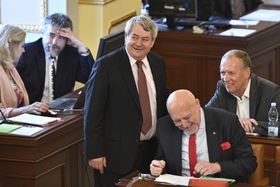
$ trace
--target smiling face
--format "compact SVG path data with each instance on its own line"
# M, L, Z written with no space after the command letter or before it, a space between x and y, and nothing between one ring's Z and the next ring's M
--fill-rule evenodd
M148 54L154 43L154 38L153 40L151 32L147 31L145 31L141 25L137 24L135 24L132 28L131 32L126 35L125 40L126 48L130 56L134 58L136 60L140 60L144 59L147 54Z
M167 104L168 111L176 127L177 127L182 130L187 130L190 135L194 134L198 131L200 123L200 104L198 99L195 99L193 95L188 91L184 90L180 91L176 91L175 90L174 95L170 95L170 98Z
M250 75L250 68L248 67L243 67L242 60L234 56L229 56L224 58L223 58L220 65L220 77L224 84L226 89L229 93L233 94L239 97L241 97L244 93L247 87L249 81Z

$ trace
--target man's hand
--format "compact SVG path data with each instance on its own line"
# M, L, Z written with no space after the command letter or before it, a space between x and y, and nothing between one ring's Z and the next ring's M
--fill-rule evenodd
M89 160L89 165L94 169L99 170L100 174L103 174L104 172L104 167L108 166L106 164L106 157L100 157L98 158Z
M201 176L212 175L220 172L221 170L221 168L219 164L217 163L212 163L205 161L201 161L197 163L194 169L196 173L200 174Z
M57 31L59 35L60 35L68 39L67 44L70 45L71 45L78 48L78 51L81 53L85 53L87 52L87 48L85 46L80 40L70 29L71 28L63 28Z
M162 171L163 173L163 169L164 169L166 164L164 160L153 160L150 165L150 171L153 176L157 176L161 175Z
M254 126L257 125L257 121L254 119L239 119L240 122L246 133L247 132L252 133L254 130L255 129Z

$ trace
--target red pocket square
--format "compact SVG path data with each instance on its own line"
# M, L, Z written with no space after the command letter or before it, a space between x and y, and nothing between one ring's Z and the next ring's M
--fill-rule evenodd
M231 148L231 146L230 142L226 141L228 142L224 142L221 144L220 145L223 151L225 151Z

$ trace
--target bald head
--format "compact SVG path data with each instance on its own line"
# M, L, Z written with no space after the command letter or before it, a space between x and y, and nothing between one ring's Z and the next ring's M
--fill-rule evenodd
M194 95L188 90L183 89L179 90L178 90L171 93L167 100L167 107L168 111L173 108L179 108L177 107L183 108L187 107L187 106L195 103L195 99Z
M199 100L195 98L193 94L188 90L182 89L183 90L178 90L171 93L167 100L167 108L171 118L176 126L182 130L186 130L191 134L195 133L197 131L200 121L200 105Z

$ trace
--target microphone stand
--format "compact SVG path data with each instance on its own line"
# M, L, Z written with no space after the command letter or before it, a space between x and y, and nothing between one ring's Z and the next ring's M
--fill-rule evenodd
M10 120L7 120L4 114L0 108L0 112L3 119L0 121L0 124L4 124L4 123L8 124L12 124L14 123Z

